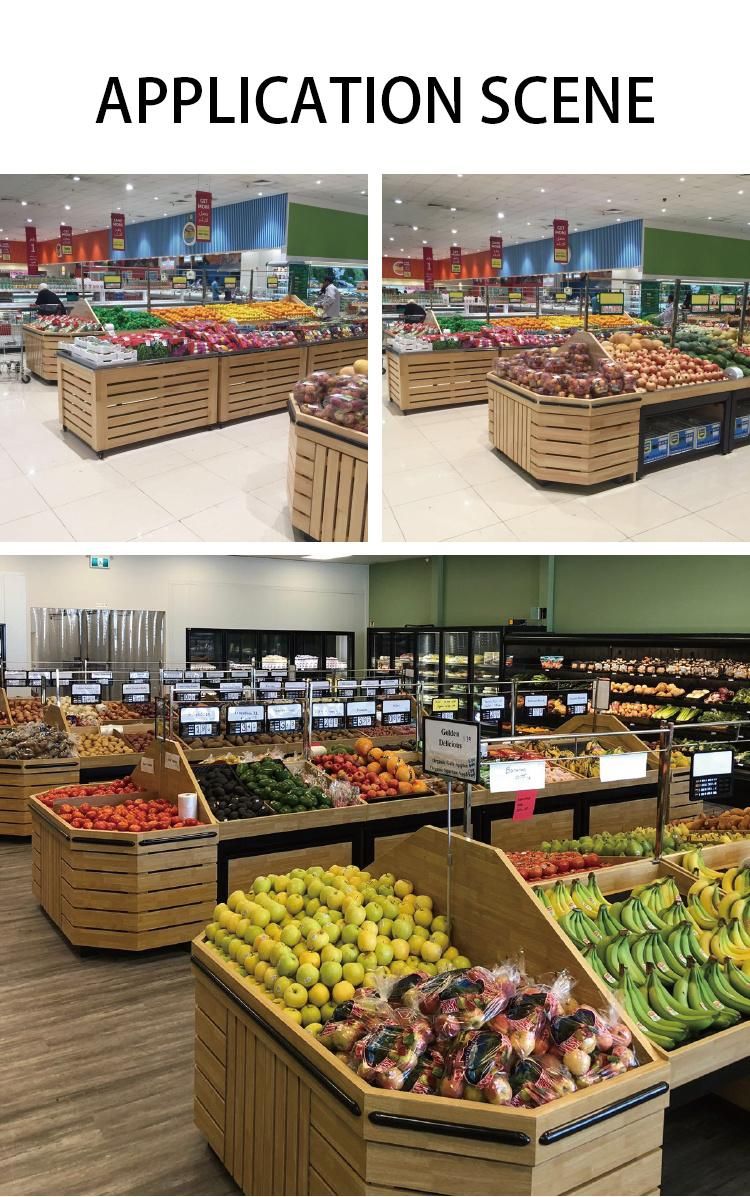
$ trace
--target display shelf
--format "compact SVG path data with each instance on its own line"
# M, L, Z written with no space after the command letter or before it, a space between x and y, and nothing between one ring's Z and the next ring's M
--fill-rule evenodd
M79 336L105 336L105 329L98 330L61 332L54 331L42 332L27 324L23 324L23 342L27 365L32 374L46 382L56 382L58 378L57 361L58 348L60 344L69 345Z
M210 821L210 813L199 794L200 825L167 831L119 832L74 829L37 798L31 799L32 841L32 888L38 902L72 945L133 952L189 942L211 916L216 897L218 831ZM160 796L176 801L178 793L196 790L194 779L178 744L170 741L154 741L131 776L151 797ZM112 801L108 794L101 799L88 799L93 806Z
M285 409L289 392L297 381L306 376L308 348L304 347L271 350L258 353L225 355L219 363L218 386L218 420L221 424Z
M196 1007L195 1122L244 1193L485 1193L656 1192L660 1185L663 1114L668 1094L668 1067L662 1054L635 1032L636 1069L533 1110L497 1107L370 1087L303 1029L289 1022L260 986L246 982L211 949L202 935L193 942ZM501 855L490 847L454 837L450 883L446 867L447 835L427 826L389 850L377 853L372 868L411 878L417 890L432 895L437 910L445 910L450 895L454 940L473 959L487 964L523 953L530 974L567 969L577 977L576 997L599 1007L610 1000L600 983Z
M79 758L38 758L34 760L22 761L0 760L0 836L10 836L18 838L29 838L32 834L32 821L30 802L34 794L52 787L78 784L80 777Z
M486 375L499 352L495 348L488 350L470 349L461 351L419 352L398 354L389 349L385 352L389 401L394 403L404 412L454 405L484 402L486 398Z
M367 540L368 439L366 434L303 413L291 395L288 401L290 420L287 490L292 525L313 540L359 542Z
M306 376L315 371L322 370L336 373L341 367L352 366L357 359L367 359L368 351L368 338L345 338L343 339L309 344L302 349L306 352L302 377Z

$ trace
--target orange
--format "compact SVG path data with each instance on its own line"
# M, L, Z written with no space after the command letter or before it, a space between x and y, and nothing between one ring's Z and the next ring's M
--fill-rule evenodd
M375 761L379 761L383 756L383 749L378 747L372 747L369 751L369 756L370 760Z
M354 746L354 750L358 755L366 757L368 753L373 747L371 739L363 736L356 740Z
M395 774L398 781L403 782L411 782L414 778L414 770L409 766L402 763L397 769Z
M407 795L413 793L413 788L411 783L402 781L398 783L398 791L399 795Z
M366 769L368 773L378 774L382 771L382 766L378 760L372 760L367 764Z

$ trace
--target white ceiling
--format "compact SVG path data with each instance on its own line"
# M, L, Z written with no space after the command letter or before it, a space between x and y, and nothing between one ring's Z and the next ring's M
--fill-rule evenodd
M60 223L71 223L74 233L108 227L110 212L122 209L128 223L187 212L194 206L195 189L212 191L214 206L255 198L261 192L266 195L288 192L291 199L354 212L367 213L367 178L363 175L320 175L320 183L315 175L271 175L260 172L252 175L83 175L77 183L72 175L0 175L0 229L4 238L24 240L27 218L35 226L40 240L58 237ZM126 183L133 183L133 191L126 190Z
M386 175L383 179L383 252L390 256L421 257L423 241L432 246L435 256L446 257L451 244L460 245L465 253L487 248L490 234L501 234L508 245L551 237L553 217L567 218L571 231L603 226L628 219L644 218L653 224L695 232L750 237L750 175L559 175Z

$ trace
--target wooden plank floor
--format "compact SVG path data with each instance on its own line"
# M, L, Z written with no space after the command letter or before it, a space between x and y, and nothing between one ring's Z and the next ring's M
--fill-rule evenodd
M40 910L30 890L31 846L0 842L0 914L3 929L0 974L0 1194L232 1194L240 1192L193 1125L192 1098L194 1001L188 949L172 949L136 957L112 954L77 955Z
M0 842L0 917L3 935L0 975L0 1195L74 1194L235 1194L239 1191L192 1124L193 996L187 950L168 950L136 957L112 954L76 955L38 908L30 889L31 846ZM750 1191L750 1157L746 1145L747 1114L712 1096L667 1113L662 1197L690 1194L740 1195Z

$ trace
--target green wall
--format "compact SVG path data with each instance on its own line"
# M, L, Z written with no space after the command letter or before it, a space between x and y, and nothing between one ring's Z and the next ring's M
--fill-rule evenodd
M548 558L533 556L508 556L423 558L371 565L369 620L374 627L425 623L443 624L502 625L512 617L528 617L531 607L549 605L554 612L548 626L558 632L750 632L750 556L591 556L558 556L551 572Z
M290 202L288 215L287 254L291 256L319 257L340 260L368 260L367 215L335 210Z
M709 279L731 278L744 280L750 277L750 240L677 231L645 226L644 231L643 262L642 267L644 274L665 275L669 277L699 277Z

